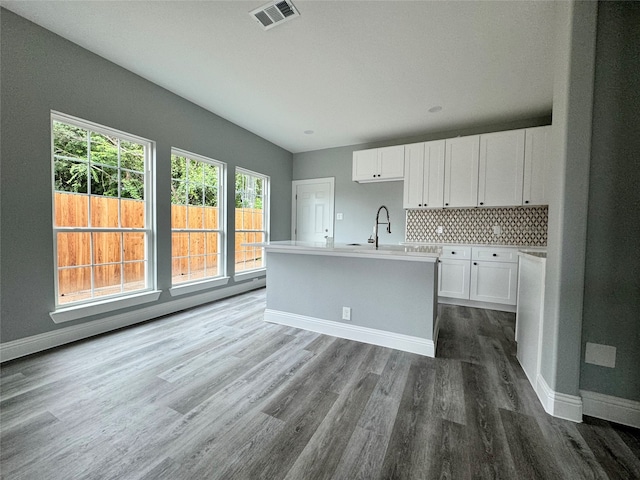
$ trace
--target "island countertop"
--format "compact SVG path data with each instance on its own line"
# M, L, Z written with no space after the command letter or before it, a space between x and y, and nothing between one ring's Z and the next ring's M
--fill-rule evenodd
M411 261L434 262L440 257L441 247L433 245L379 245L377 250L373 244L347 244L337 243L328 245L323 242L277 241L271 242L245 244L248 246L263 247L269 252L282 253L352 257Z

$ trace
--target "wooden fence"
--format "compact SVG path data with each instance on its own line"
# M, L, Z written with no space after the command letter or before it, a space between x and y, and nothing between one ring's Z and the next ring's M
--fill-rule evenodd
M120 202L122 227L140 228L144 226L144 203L136 200L102 197L63 193L55 193L55 226L84 227L89 224L89 201L91 201L91 225L99 227L118 227L118 203ZM94 264L115 263L94 268L94 288L105 288L120 284L121 268L120 262L124 262L124 272L125 288L144 281L144 265L145 249L144 234L138 233L94 233L93 252ZM204 269L218 269L218 233L172 233L172 266L174 278L185 275L190 269L192 278L211 274ZM59 233L57 239L58 263L59 267L72 267L91 264L90 233ZM172 205L171 218L173 228L208 229L218 229L218 209L211 207ZM91 289L91 272L89 267L60 270L58 280L59 292L64 295ZM259 260L261 249L241 248L239 244L262 241L262 234L238 232L235 236L235 260L238 270ZM252 209L235 209L235 220L236 230L251 229L262 229L263 211Z

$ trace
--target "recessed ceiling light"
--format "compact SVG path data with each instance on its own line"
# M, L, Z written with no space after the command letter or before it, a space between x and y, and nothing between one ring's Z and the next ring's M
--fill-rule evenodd
M305 130L304 133L305 134L309 135L314 134L314 131L312 130Z
M439 106L434 106L428 109L428 112L432 113L436 113L441 111L442 110L442 106L441 106L437 105Z

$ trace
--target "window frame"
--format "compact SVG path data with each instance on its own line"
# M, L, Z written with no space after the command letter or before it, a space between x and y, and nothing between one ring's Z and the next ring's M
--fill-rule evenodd
M269 242L270 234L270 200L271 180L270 176L241 167L236 167L234 175L234 188L236 184L236 174L242 174L263 179L263 230L239 229L235 225L234 234L234 280L240 280L262 276L265 274L267 266L266 261L266 253L263 246L262 251L263 265L259 267L251 269L236 271L235 255L237 246L235 243L235 234L240 233L249 233L262 232L264 235L263 243ZM234 190L234 213L237 208L235 206L235 199L237 192Z
M155 233L156 229L154 175L156 143L148 139L63 113L51 110L50 119L51 167L52 220L54 277L54 311L49 313L54 322L58 323L154 301L159 298L160 293L157 289L156 266L156 257L157 253ZM144 160L144 207L145 221L143 227L96 227L88 225L84 227L68 227L56 225L56 166L54 132L54 121L83 129L96 134L114 136L120 140L143 145L145 149ZM145 283L144 288L131 291L124 291L124 271L125 259L122 253L120 258L121 272L120 292L108 295L98 296L66 303L60 303L59 296L58 233L109 233L111 232L122 233L144 233L144 263ZM91 290L94 295L94 268L103 264L95 264L92 241L90 246ZM94 194L88 189L86 194L88 202L87 209L88 218L91 219L91 196L102 197ZM120 202L123 198L119 187L117 198ZM87 152L87 164L90 165L91 154ZM122 168L118 163L117 170L121 172ZM119 219L122 211L119 202Z
M227 274L227 212L226 203L227 163L178 148L171 147L170 166L174 155L198 162L201 162L216 166L218 170L218 190L217 195L218 207L218 229L204 229L184 228L175 228L171 224L171 244L172 250L171 261L171 287L169 291L172 296L181 295L227 284L230 278ZM200 232L205 233L218 233L219 245L218 253L219 261L219 274L213 277L200 278L178 283L173 283L173 232L182 233ZM175 180L170 173L170 181Z

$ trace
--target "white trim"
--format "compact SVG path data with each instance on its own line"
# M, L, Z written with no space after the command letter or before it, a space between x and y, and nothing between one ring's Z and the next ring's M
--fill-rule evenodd
M547 413L555 417L572 421L581 424L583 411L582 398L579 396L565 394L553 391L548 385L543 376L539 374L536 381L536 392L541 402L543 407Z
M437 343L439 335L440 325L440 316L436 314L436 317L434 325L433 342L434 348L434 357L437 346Z
M0 362L7 361L100 334L172 313L266 286L266 281L257 281L232 286L222 289L193 296L180 298L173 301L146 307L133 311L115 315L110 317L64 328L0 344Z
M160 298L161 291L155 290L154 291L135 294L125 297L120 296L115 298L101 301L96 301L89 304L74 305L67 308L61 308L49 313L50 316L54 323L62 323L88 317L121 309L140 305L156 301Z
M255 278L260 277L266 277L266 268L264 267L262 268L240 272L234 275L234 281L238 282L239 281L244 281Z
M609 421L637 428L640 428L640 402L612 396L590 391L580 390L583 402L583 414L603 419Z
M454 298L438 296L438 303L452 305L494 310L513 313L516 313L516 305L511 305L489 302L480 301Z
M297 240L296 228L297 222L297 208L296 187L299 185L304 185L330 182L330 207L329 205L330 223L329 227L330 231L328 237L334 237L335 227L335 177L325 177L323 178L317 178L301 180L292 180L292 206L291 229L291 237L293 240Z
M170 288L169 291L172 297L191 293L228 284L230 277L219 277L217 278L211 279L195 282L190 283L178 284Z
M434 342L428 339L353 325L280 311L269 309L265 309L264 321L316 332L337 337L414 353L430 357L435 357L435 349Z

